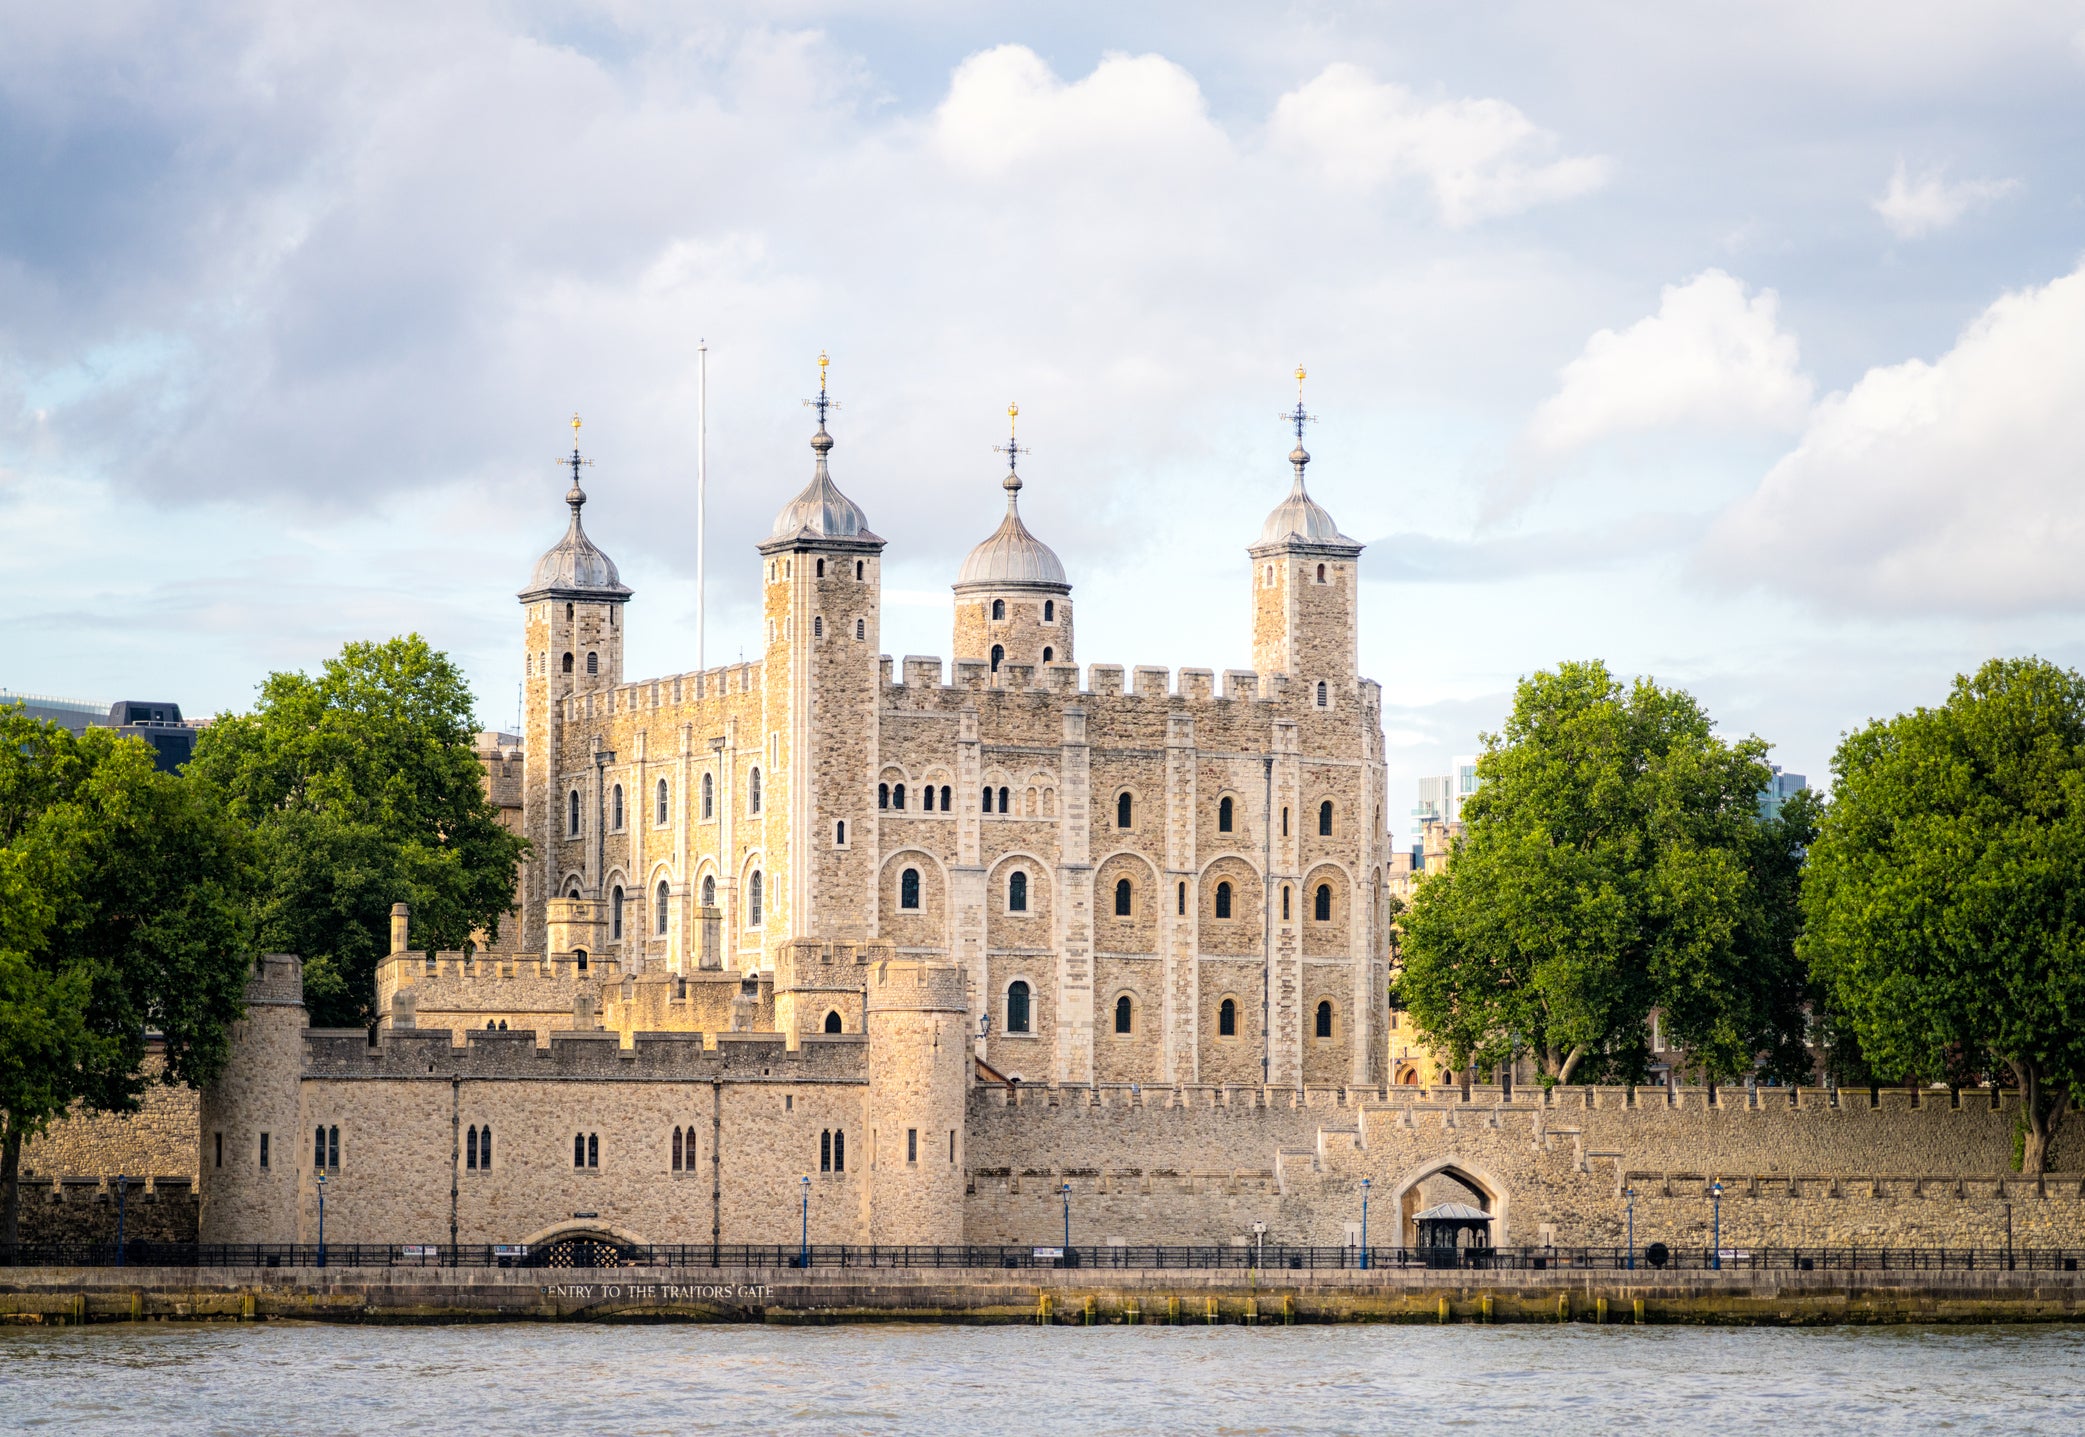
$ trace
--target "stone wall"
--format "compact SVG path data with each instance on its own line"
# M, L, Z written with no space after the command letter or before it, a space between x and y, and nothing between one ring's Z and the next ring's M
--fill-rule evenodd
M184 1178L192 1184L197 1172L198 1094L192 1088L155 1083L145 1090L140 1110L133 1114L76 1113L53 1124L45 1133L25 1143L20 1165L23 1179L98 1178L126 1174L134 1179L163 1176ZM157 1059L148 1062L148 1072L157 1075Z
M197 1236L198 1197L189 1178L157 1178L150 1185L136 1178L124 1185L120 1203L117 1185L79 1178L51 1183L23 1181L19 1230L24 1244L109 1244L117 1241L120 1210L122 1237L129 1242L194 1242Z

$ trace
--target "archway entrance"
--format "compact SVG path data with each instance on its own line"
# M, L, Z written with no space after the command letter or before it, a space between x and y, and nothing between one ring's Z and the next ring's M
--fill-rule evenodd
M612 1238L592 1233L576 1233L562 1236L532 1248L529 1255L530 1266L561 1269L607 1268L624 1265L627 1259L625 1248Z
M1427 1164L1406 1177L1397 1197L1402 1245L1416 1249L1429 1240L1438 1245L1451 1241L1462 1252L1505 1244L1505 1196L1502 1188L1486 1174L1449 1158ZM1421 1215L1452 1216L1459 1210L1468 1217L1465 1222L1420 1222Z

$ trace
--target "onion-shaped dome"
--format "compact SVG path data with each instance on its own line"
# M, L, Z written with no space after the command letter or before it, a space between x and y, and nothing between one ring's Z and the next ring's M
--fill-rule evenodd
M960 569L955 587L959 589L1029 587L1069 592L1068 578L1058 556L1028 529L1018 513L1018 493L1023 484L1016 473L1010 473L1003 484L1008 496L1008 510L998 529L969 553Z
M808 487L781 509L772 528L769 543L808 539L856 541L879 544L883 541L869 530L864 511L837 488L829 473L827 457L834 443L823 422L810 442L816 456L814 475Z
M1288 457L1296 472L1290 494L1267 517L1255 547L1298 543L1359 549L1362 545L1341 533L1327 510L1308 495L1303 473L1310 457L1299 443Z
M617 566L584 532L580 513L587 498L577 481L575 468L575 480L565 499L572 511L566 535L537 561L528 584L519 597L524 601L554 596L559 597L626 599L634 592L620 582Z

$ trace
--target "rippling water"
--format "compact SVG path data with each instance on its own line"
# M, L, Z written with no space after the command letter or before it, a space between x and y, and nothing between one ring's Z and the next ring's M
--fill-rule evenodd
M880 1326L804 1329L710 1326L497 1326L378 1329L269 1324L265 1326L125 1326L0 1332L0 1429L9 1432L295 1434L435 1432L677 1434L709 1432L1020 1434L1398 1432L1477 1428L1543 1433L1636 1432L2041 1432L2085 1430L2085 1332L2060 1328L1747 1329L1470 1327L1040 1329Z

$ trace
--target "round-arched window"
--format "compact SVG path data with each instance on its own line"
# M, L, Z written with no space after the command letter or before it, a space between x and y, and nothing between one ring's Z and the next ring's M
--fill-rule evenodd
M1028 908L1028 876L1024 871L1016 870L1011 874L1008 884L1008 912L1026 912Z
M917 868L908 867L901 872L900 889L900 908L907 910L916 910L920 908L920 874Z
M1332 889L1330 885L1321 883L1315 890L1313 902L1313 915L1315 920L1321 922L1331 921L1332 913Z
M1218 1033L1220 1037L1235 1037L1237 1032L1237 1005L1234 999L1225 997L1220 1004L1218 1018Z
M1117 880L1114 891L1114 914L1119 917L1130 917L1133 913L1133 886L1130 878L1124 877Z
M759 870L754 870L749 877L748 886L748 927L761 927L763 920L763 876Z
M1233 894L1232 885L1227 881L1217 883L1215 895L1215 916L1219 919L1228 919L1232 917L1232 906Z
M667 881L662 879L657 885L655 892L655 933L660 936L667 935L669 928L669 912L670 890Z
M1031 1032L1031 994L1029 984L1022 980L1014 980L1007 989L1005 1030L1009 1033L1025 1034Z
M1116 999L1114 1018L1114 1032L1119 1035L1131 1035L1133 1028L1133 1004L1130 996L1125 994Z

